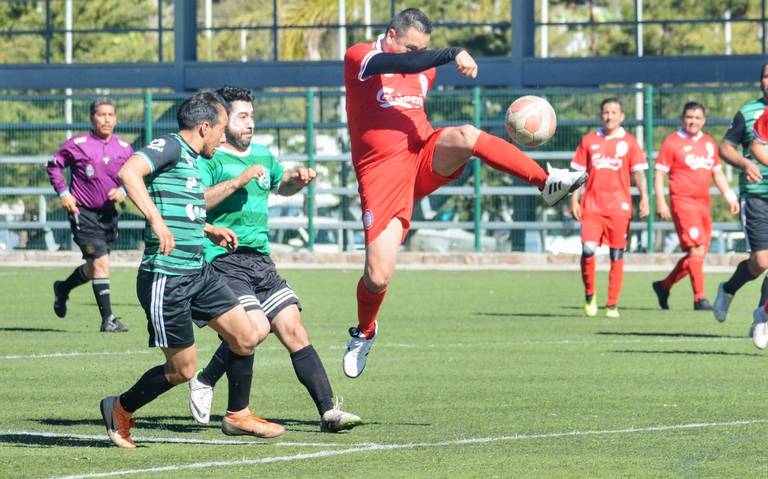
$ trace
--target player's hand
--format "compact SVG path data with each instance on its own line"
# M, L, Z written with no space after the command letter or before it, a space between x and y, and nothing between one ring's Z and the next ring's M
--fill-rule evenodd
M740 205L738 201L732 201L728 202L729 209L731 214L736 215L740 212Z
M657 205L657 211L661 219L665 220L669 220L672 218L670 209L666 201L659 201Z
M225 248L230 251L236 250L238 246L238 237L230 228L211 226L205 230L206 236L213 242L218 245Z
M581 209L580 204L578 202L571 204L571 214L573 218L577 221L581 222L582 218Z
M60 199L61 204L64 209L71 214L76 215L80 214L79 208L77 206L74 196L69 193L65 193Z
M758 183L762 181L762 175L758 166L754 163L748 160L745 160L743 168L745 174L745 178L748 183Z
M297 168L293 171L291 175L291 179L294 183L302 186L302 187L306 186L310 183L316 178L317 174L315 170L311 168L307 168L302 166Z
M640 199L639 206L639 214L640 218L644 218L648 216L650 208L649 207L649 201L647 197L644 197Z
M264 175L266 171L263 166L259 165L252 165L244 170L238 177L241 187L245 186L247 183L253 179L259 178Z
M162 219L159 217L150 223L152 230L159 239L159 248L161 253L167 256L170 254L175 245L175 240L171 232Z
M119 203L124 201L126 197L126 196L120 188L114 188L108 191L108 198L111 200Z
M458 72L465 77L470 78L476 78L478 73L478 65L470 54L464 50L463 50L456 56L455 61Z

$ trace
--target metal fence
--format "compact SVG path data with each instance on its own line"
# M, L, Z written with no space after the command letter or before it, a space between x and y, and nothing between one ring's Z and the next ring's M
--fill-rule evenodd
M355 176L351 167L343 108L344 94L336 89L283 92L259 92L255 101L256 141L267 145L287 165L302 162L319 170L319 179L296 199L273 198L272 239L278 249L351 250L361 248L362 234ZM547 97L558 113L558 132L545 146L528 152L535 160L565 168L582 135L598 126L599 101L611 95L621 98L626 115L625 127L636 135L648 152L657 151L664 137L676 129L683 104L694 99L708 107L707 130L718 142L740 105L759 94L754 86L735 88L647 88L637 89L535 90L476 89L433 91L426 106L435 127L471 123L488 132L504 137L503 114L512 99L528 93ZM567 200L555 208L547 208L536 189L472 160L460 178L416 205L412 232L406 240L407 248L424 250L529 251L575 252L579 249L578 224L570 218ZM0 97L0 249L72 249L68 223L44 171L48 157L71 135L89 129L88 107L93 95L20 95ZM183 96L147 93L113 95L118 105L118 134L138 149L156 136L176 130L175 111ZM652 214L648 221L633 220L631 248L636 251L672 249L671 222L654 222ZM737 219L728 215L723 201L714 200L715 248L721 251L744 248ZM144 222L129 203L121 214L119 249L139 249Z

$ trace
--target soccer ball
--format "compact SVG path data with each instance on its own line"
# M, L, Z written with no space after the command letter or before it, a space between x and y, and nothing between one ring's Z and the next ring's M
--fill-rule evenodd
M505 118L505 128L512 140L524 147L536 147L544 144L554 135L557 121L555 111L547 100L538 96L528 95L516 99L508 108Z

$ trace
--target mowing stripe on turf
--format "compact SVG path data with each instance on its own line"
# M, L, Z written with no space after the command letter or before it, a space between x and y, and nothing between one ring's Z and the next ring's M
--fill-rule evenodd
M618 434L661 432L678 430L751 425L768 423L768 419L756 419L754 420L741 420L726 422L681 424L664 426L653 426L642 428L629 428L609 430L594 430L507 436L476 438L435 442L396 444L369 444L338 450L328 450L284 456L277 456L255 459L245 459L230 461L217 461L171 465L159 467L105 472L95 472L84 474L53 477L49 479L83 479L143 474L149 474L185 470L254 465L259 464L294 461L318 458L324 458L362 452L437 447L444 447L493 443L497 442L545 439Z

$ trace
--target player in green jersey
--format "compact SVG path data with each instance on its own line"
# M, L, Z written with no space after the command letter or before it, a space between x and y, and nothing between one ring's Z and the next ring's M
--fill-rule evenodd
M206 202L209 208L207 221L215 226L232 229L238 237L238 247L233 252L209 240L205 242L205 257L225 280L242 304L258 334L258 342L263 341L270 332L274 333L289 352L295 374L311 396L319 413L321 432L335 432L351 428L363 422L359 417L341 410L339 401L334 403L332 389L320 358L310 342L307 331L301 319L299 299L288 283L278 274L270 256L268 237L268 196L272 190L285 197L296 193L316 178L315 170L301 167L286 172L265 146L251 143L254 129L252 97L250 90L236 87L223 87L217 91L229 104L229 121L225 131L226 141L211 159L200 162ZM190 409L197 422L208 423L214 386L224 373L231 353L223 341L208 366L190 381Z
M205 224L206 208L199 167L200 157L211 157L222 141L227 118L226 101L214 92L202 91L184 101L176 114L180 132L158 138L129 158L118 175L131 199L147 220L144 236L146 246L137 277L137 295L148 319L149 345L161 348L165 356L165 363L147 370L135 385L119 396L108 396L101 401L101 412L110 440L120 448L136 448L129 432L134 423L134 412L177 385L189 381L197 369L197 352L194 344L193 321L207 324L227 341L228 347L229 404L227 413L222 422L222 432L232 435L278 436L284 432L283 426L265 421L255 416L248 407L253 365L253 352L258 342L258 335L238 300L219 275L202 259L205 237L218 244L236 244L237 238L230 229Z

